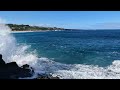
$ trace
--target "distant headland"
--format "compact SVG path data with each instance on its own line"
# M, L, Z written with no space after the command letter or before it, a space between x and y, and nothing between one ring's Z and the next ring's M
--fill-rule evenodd
M44 30L42 31L49 30L66 30L64 28L52 27L48 27L38 26L34 26L21 24L5 24L8 25L11 29L13 31L39 31Z
M68 31L75 30L120 30L120 29L73 29L67 28L53 27L49 27L45 26L47 27L43 26L45 27L41 26L35 26L31 25L19 24L5 24L10 27L12 31L19 31L24 32L33 31L31 32L36 31L48 31L52 30L50 31L61 30L59 31L64 30L70 30Z

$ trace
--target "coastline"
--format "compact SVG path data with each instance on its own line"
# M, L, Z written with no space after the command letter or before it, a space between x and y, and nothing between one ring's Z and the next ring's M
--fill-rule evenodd
M11 31L11 33L20 33L33 32L46 32L51 30L42 30L30 31L31 30L25 31L19 31L15 30L17 31Z
M62 31L60 30L38 30L32 31L28 30L24 31L19 31L15 30L17 31L11 31L11 33L21 33L34 32L42 32L55 31Z

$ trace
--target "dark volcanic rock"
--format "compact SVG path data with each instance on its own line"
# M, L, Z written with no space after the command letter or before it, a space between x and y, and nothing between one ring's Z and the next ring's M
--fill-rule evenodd
M5 63L3 59L2 60L2 55L0 53L0 68L3 67L4 67Z
M24 66L19 67L16 62L5 63L3 59L2 60L2 55L0 55L0 79L16 79L29 77L33 76L34 72L34 69L27 64L23 65ZM51 76L53 75L47 74L38 74L38 77L34 79L60 79L60 78L56 76L56 77Z
M22 68L27 69L29 69L31 67L27 64L26 64L22 66Z
M31 77L34 73L34 71L32 67L31 67L27 64L23 65L20 69L19 73L19 77L23 78L26 77Z
M21 67L18 66L16 62L5 63L3 59L2 60L2 55L0 55L0 79L16 79L20 78L31 77L34 73L33 67L32 69L30 66L26 64Z
M38 77L35 79L60 79L60 78L56 76L56 77L51 76L53 75L47 74L38 74Z

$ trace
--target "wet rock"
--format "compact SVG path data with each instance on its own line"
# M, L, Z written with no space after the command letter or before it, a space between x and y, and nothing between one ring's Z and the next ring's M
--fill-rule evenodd
M26 64L22 66L21 67L25 69L29 69L31 67L27 64Z
M3 59L2 60L2 55L0 55L0 79L16 79L29 77L33 76L34 72L34 70L31 66L30 68L30 65L26 64L20 67L18 66L16 62L5 63ZM51 76L53 75L47 74L38 74L38 77L34 79L60 79L60 78L56 76L56 77Z
M20 69L19 73L19 77L23 78L26 77L31 77L34 73L34 69L27 64L23 65Z
M0 53L0 68L3 67L4 67L5 63L6 62L2 59L2 55Z
M53 75L47 74L38 74L38 77L35 79L60 79L60 78L56 76L56 77L51 76Z
M0 79L16 79L20 78L31 77L34 73L34 72L33 68L26 64L21 67L18 66L16 62L5 63L3 59L2 60L2 56L0 53Z

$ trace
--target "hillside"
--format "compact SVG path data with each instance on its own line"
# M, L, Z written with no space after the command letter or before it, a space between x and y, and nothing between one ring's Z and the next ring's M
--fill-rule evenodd
M34 26L26 25L20 24L22 25L14 24L7 24L12 30L13 31L32 31L45 30L64 30L64 28L50 27Z

